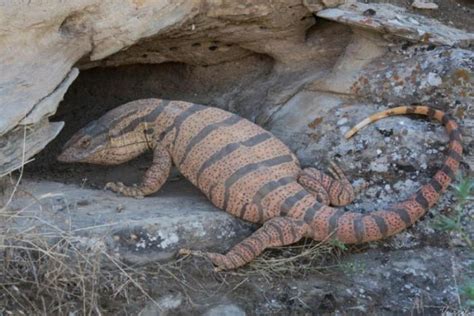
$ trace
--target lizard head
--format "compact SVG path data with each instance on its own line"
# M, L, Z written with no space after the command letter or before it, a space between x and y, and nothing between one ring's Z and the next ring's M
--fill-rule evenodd
M138 156L148 149L147 141L142 130L128 126L125 128L121 127L121 122L126 121L131 113L120 113L121 111L112 110L97 120L91 122L86 126L74 134L72 138L65 144L61 153L57 158L60 162L76 162L107 165L114 165L123 163L132 159Z

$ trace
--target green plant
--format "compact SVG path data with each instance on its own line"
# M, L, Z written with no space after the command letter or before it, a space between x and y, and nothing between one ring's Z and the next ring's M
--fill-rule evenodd
M337 239L331 239L327 242L332 246L335 247L343 251L349 250L346 244Z
M342 271L347 274L357 274L364 273L366 270L366 266L364 262L343 262L345 263L341 263L339 266Z
M464 298L464 304L468 307L474 307L474 279L470 279L461 289L461 294Z
M462 220L465 215L463 212L467 203L474 201L474 178L464 177L460 174L457 175L457 184L450 185L454 188L456 199L456 203L450 216L440 215L434 220L434 227L440 230L448 232L457 232L470 247L473 247L473 243L462 224Z

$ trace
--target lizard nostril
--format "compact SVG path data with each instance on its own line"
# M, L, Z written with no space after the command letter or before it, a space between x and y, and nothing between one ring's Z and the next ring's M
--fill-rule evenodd
M57 160L61 162L65 162L67 161L65 153L64 152L62 153L61 154L57 156Z

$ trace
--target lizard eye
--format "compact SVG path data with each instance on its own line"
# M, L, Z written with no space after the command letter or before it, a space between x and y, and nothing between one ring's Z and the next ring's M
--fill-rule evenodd
M81 148L85 148L84 149L88 147L90 145L91 141L91 139L89 138L85 138L81 140L79 144Z

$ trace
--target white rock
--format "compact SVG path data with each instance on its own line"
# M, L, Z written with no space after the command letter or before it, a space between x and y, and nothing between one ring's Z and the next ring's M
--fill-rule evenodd
M236 305L232 304L228 304L230 305L219 305L207 311L204 315L207 316L218 316L222 315L235 316L245 316L246 314L241 308Z
M440 76L438 74L431 72L428 75L427 79L427 83L431 86L438 86L442 84L442 80Z
M386 163L374 161L370 163L370 167L369 167L371 171L383 173L388 171L388 167Z
M428 9L435 10L439 8L437 4L428 0L416 0L412 3L412 7L419 9Z
M338 120L336 124L339 126L346 124L348 121L348 119L346 118L340 118L342 119Z
M327 7L335 7L337 6L345 3L345 0L322 0L323 4Z

